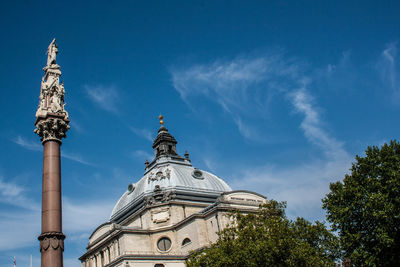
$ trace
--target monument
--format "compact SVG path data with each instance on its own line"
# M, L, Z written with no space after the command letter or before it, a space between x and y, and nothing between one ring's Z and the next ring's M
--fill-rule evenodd
M42 267L63 267L63 258L64 242L65 236L62 232L62 210L61 187L61 172L60 147L62 143L62 138L66 138L66 133L70 127L68 114L65 109L64 98L65 93L64 86L60 79L61 74L60 67L56 62L56 56L58 52L57 46L54 38L48 47L47 56L47 64L43 69L45 73L42 79L40 92L39 103L36 113L35 129L34 132L40 136L43 147L43 173L42 196L42 216L41 233L38 238L40 242L41 262Z

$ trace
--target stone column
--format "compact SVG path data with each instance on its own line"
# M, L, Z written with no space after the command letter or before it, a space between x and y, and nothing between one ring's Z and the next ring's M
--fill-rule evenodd
M114 243L111 243L110 248L109 246L110 252L110 261L113 261L115 258L115 254Z
M108 247L104 248L103 252L104 258L104 265L108 264L110 261L109 262L108 248L106 248Z
M56 64L56 55L58 51L54 38L48 49L48 55L47 66L44 68L45 74L42 81L38 108L36 112L36 119L34 132L40 136L43 146L43 164L42 187L42 221L41 234L38 238L40 242L41 262L41 267L63 267L63 262L64 241L65 236L62 232L62 206L61 183L61 167L60 152L61 140L66 137L66 133L70 127L68 114L64 107L64 85L60 82L59 78L61 74L60 66Z
M61 191L61 172L60 149L60 142L52 140L43 143L43 173L42 196L42 233L39 237L42 262L42 266L63 266L63 258L64 242L65 236L62 232L62 214Z

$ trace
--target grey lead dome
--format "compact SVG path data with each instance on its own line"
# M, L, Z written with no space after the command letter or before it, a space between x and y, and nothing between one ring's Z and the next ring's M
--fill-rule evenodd
M211 203L224 192L232 191L229 185L219 177L206 171L200 170L193 167L186 153L184 159L177 154L176 147L177 142L164 126L161 127L153 144L155 152L155 158L151 163L146 165L146 170L144 176L136 183L130 184L128 189L121 197L113 209L110 217L110 221L118 222L142 207L147 203L154 203L154 198L158 198L156 202L162 202L167 200L178 199L188 201Z

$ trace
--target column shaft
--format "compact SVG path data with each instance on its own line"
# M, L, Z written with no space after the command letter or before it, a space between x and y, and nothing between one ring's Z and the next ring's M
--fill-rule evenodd
M63 267L63 253L64 245L63 241L65 237L62 232L62 211L61 188L61 172L60 149L61 142L51 140L44 142L43 159L43 173L42 196L42 234L39 236L41 252L41 267Z

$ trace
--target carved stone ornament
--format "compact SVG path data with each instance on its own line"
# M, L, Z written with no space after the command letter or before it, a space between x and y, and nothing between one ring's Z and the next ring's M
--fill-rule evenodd
M170 216L170 209L167 207L165 207L163 208L151 211L151 218L154 223L159 223L166 222L169 220Z
M152 195L145 197L145 205L153 205L155 204L167 202L171 200L176 197L176 194L174 192L170 191L166 191L161 189L159 185L156 185L154 190L153 191Z
M49 46L47 53L48 55L46 68L44 68L45 74L42 80L38 108L36 112L36 124L35 122L36 129L33 131L40 136L42 140L42 142L50 140L56 140L61 142L62 138L66 137L65 133L69 128L68 124L69 122L69 116L65 108L64 98L65 94L64 84L60 80L61 73L60 66L56 64L56 55L58 52L57 46L54 39Z
M165 171L163 171L163 169L158 170L156 173L150 172L149 176L148 177L148 183L150 183L152 181L159 181L165 179L170 179L171 170L168 168L167 167Z
M50 247L55 250L60 249L64 252L64 242L65 236L63 233L55 232L48 232L46 233L42 233L38 238L40 242L40 252L45 251L47 251Z
M69 121L66 121L60 118L55 117L51 116L43 120L39 120L36 124L36 129L33 131L40 136L42 142L53 140L61 142L61 139L66 137L66 133L70 127L68 124Z

